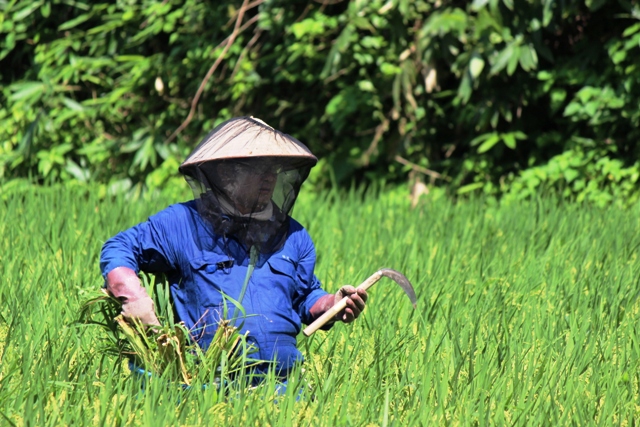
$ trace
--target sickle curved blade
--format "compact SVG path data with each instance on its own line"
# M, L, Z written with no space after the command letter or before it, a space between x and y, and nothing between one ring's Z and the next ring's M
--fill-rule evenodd
M396 270L384 268L386 269L381 269L377 272L382 276L387 277L393 280L402 288L409 298L415 310L416 307L417 298L413 287L409 280L401 273Z

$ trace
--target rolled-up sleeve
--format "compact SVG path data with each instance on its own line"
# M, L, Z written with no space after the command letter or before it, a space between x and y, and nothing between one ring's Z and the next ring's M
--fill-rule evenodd
M151 217L146 221L119 233L105 242L101 251L100 266L103 277L117 267L127 267L137 272L142 271L150 273L163 273L171 270L174 264L174 258L173 247L170 234L165 231L170 228L170 223L175 216L171 207Z

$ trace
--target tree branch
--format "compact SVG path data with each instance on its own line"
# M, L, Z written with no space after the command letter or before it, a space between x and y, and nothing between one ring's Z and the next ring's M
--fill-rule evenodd
M394 156L394 160L406 166L409 166L412 170L434 178L439 179L449 180L449 178L442 175L436 172L418 165L407 160L399 155Z
M224 44L224 48L222 52L214 62L201 82L199 87L191 103L191 107L188 115L182 123L171 135L165 142L165 144L169 143L175 139L178 134L186 128L193 118L200 98L207 83L221 62L239 34L258 20L259 16L258 14L241 26L246 11L263 3L266 0L257 0L249 4L249 0L243 0L243 3L237 15L233 31L230 36L225 39L216 49Z
M373 154L377 148L377 146L383 134L388 130L390 122L389 117L393 115L394 107L392 109L378 126L376 127L374 136L370 145L362 157L363 163L366 166L368 166L370 162L370 158Z

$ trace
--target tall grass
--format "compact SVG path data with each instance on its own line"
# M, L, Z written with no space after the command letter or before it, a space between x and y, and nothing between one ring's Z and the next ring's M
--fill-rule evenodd
M172 200L128 201L121 198L102 200L90 192L53 187L0 196L0 425L30 426L89 425L155 426L160 425L410 425L634 425L640 417L640 345L639 340L640 210L599 209L562 202L550 197L503 206L478 200L453 203L440 199L410 211L408 201L392 193L375 197L358 194L303 196L293 215L309 229L318 251L317 273L329 292L348 282L355 285L382 266L400 270L412 281L418 295L418 309L414 311L399 287L384 279L371 289L368 307L355 324L334 326L333 330L298 340L307 360L302 371L293 372L285 395L274 400L275 378L252 390L237 388L223 393L213 387L184 389L158 382L146 384L145 391L116 357L101 351L99 329L74 323L81 305L102 284L98 267L99 250L106 239L167 205ZM296 402L300 389L304 397Z

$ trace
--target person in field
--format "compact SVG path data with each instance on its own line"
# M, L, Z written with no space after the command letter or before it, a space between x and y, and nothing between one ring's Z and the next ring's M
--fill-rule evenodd
M316 258L314 245L307 231L289 215L302 184L317 160L307 147L297 140L252 117L238 117L220 124L200 143L179 168L194 192L195 200L170 206L141 223L110 238L102 248L100 264L107 291L122 302L122 314L148 325L159 325L152 300L142 285L137 273L163 274L169 282L175 315L191 332L191 337L203 350L208 347L225 312L259 350L253 357L272 362L259 367L263 372L273 365L278 375L285 377L295 364L304 360L295 341L303 322L308 325L345 296L350 297L347 307L335 317L346 323L353 321L365 307L367 292L345 285L335 294L327 293L314 273ZM225 311L225 295L240 302L247 314L242 317L231 307Z

